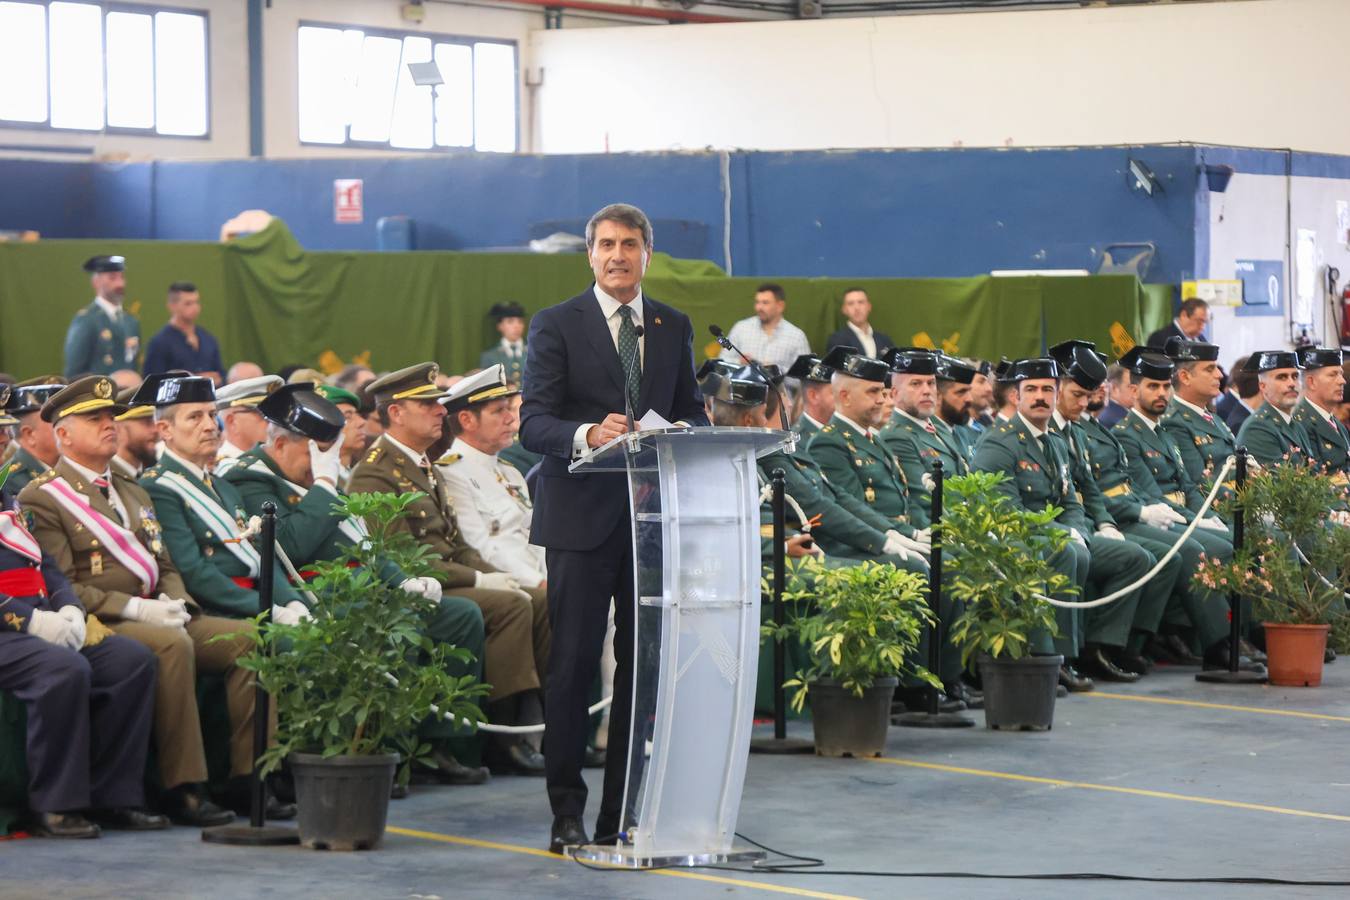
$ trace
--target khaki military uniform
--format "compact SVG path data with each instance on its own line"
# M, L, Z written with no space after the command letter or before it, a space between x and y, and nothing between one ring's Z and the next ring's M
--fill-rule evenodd
M231 775L244 776L252 771L254 696L253 675L236 664L251 648L251 641L241 633L252 628L251 623L206 616L188 592L164 545L151 500L144 490L132 481L114 473L110 482L131 520L126 526L155 558L159 568L159 582L147 591L137 575L101 544L85 525L42 486L60 476L96 513L116 524L121 522L111 502L65 460L26 487L18 498L41 547L56 560L85 609L114 631L148 646L159 658L154 730L163 787L206 781L208 776L196 699L196 669L224 674L231 731ZM162 593L186 601L192 618L184 630L122 619L129 598ZM233 640L213 641L218 636L237 634Z
M551 640L545 592L539 588L525 589L532 599L526 602L511 592L473 587L478 572L497 572L468 544L460 532L454 510L441 475L433 467L423 468L383 435L352 472L349 493L403 493L417 491L426 494L407 508L407 516L396 526L429 548L437 576L445 590L475 602L482 612L486 634L484 677L493 688L489 700L496 701L523 691L540 689L546 670Z

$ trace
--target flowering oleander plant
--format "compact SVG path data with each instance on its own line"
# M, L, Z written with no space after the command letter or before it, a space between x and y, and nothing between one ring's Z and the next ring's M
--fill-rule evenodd
M1334 624L1345 615L1344 593L1350 586L1350 528L1344 524L1345 492L1338 480L1312 466L1292 462L1251 472L1236 497L1224 502L1225 511L1231 512L1239 502L1242 506L1245 534L1243 544L1229 561L1202 554L1193 579L1200 586L1222 593L1235 593L1252 600L1254 613L1260 621L1283 624Z

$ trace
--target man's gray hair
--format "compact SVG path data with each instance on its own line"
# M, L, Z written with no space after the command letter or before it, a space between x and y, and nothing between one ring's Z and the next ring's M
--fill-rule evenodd
M158 406L154 408L153 419L155 422L166 421L173 422L176 416L179 404L174 404L167 406Z
M596 228L599 223L605 221L612 221L631 228L641 230L644 245L648 249L652 249L654 236L650 221L644 212L635 206L623 203L616 203L605 206L593 215L588 222L585 229L585 240L588 250L593 248Z
M296 440L304 440L304 438L285 428L269 421L266 428L265 446L269 448L274 448L279 439Z

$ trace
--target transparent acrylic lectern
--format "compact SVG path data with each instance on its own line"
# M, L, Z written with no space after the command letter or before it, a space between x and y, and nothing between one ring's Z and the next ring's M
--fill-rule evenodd
M575 852L579 858L628 867L695 865L758 858L764 854L732 848L751 736L759 640L761 565L759 486L756 459L795 440L789 432L757 428L717 427L672 427L641 430L615 439L572 463L571 471L626 472L632 513L636 610L632 713L622 825L628 841L588 845Z

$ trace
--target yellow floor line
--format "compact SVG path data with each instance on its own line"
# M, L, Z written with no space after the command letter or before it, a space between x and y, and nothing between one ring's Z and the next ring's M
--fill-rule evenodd
M1009 773L895 758L874 758L867 761L908 767L1052 786L1074 788L1186 802L1253 811L1350 823L1350 816L1318 812L1175 793Z
M573 861L545 850L526 846L481 840L428 831L389 826L385 829L390 833L437 842L533 856L553 861L576 865ZM859 900L859 898L786 886L673 869L662 869L649 871L648 874L690 879L731 886L742 887L789 895L827 900Z
M1198 701L1093 691L1079 694L1080 697L1125 700L1141 702L1243 712L1341 722L1350 722L1350 716L1345 716L1261 707L1221 704Z

